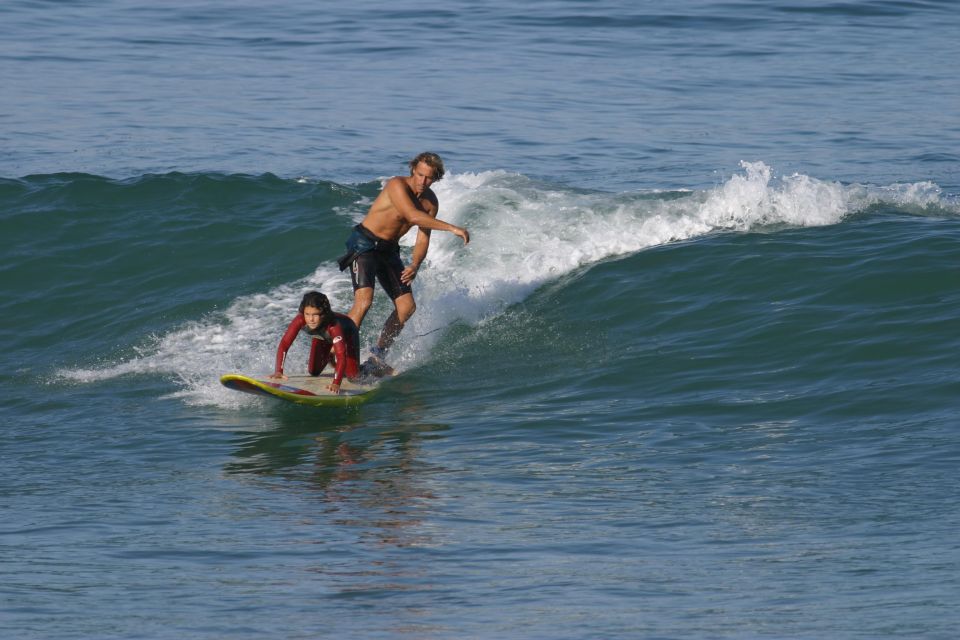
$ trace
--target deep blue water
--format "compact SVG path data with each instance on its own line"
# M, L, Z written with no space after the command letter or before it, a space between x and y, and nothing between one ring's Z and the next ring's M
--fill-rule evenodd
M525 7L504 2L454 2L434 7L406 1L319 8L313 2L53 2L12 0L2 6L0 133L5 151L0 170L5 177L78 170L116 177L171 171L237 171L355 182L393 173L403 160L425 147L442 153L454 171L506 170L583 187L618 189L701 187L731 173L740 160L763 161L782 174L799 172L823 179L878 183L929 180L952 190L957 185L958 87L951 65L960 55L953 3L946 0L851 2L724 2L688 0L673 3L552 1Z
M0 634L4 638L736 638L952 638L960 621L959 475L960 229L958 30L960 20L950 2L588 2L391 4L54 2L13 0L0 6L0 344ZM359 409L318 411L227 391L216 380L225 371L266 372L303 291L320 287L340 310L350 306L350 283L333 262L386 176L403 173L406 159L427 148L444 155L450 174L437 185L441 217L471 229L470 246L438 232L415 288L419 308L391 356L402 373ZM368 349L390 306L379 292L361 337ZM290 363L305 361L305 345L295 344Z

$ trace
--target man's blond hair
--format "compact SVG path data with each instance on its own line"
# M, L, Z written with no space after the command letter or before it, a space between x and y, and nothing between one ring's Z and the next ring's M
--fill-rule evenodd
M423 162L434 169L435 175L434 180L438 181L443 178L445 171L442 159L437 154L430 152L421 153L411 160L409 164L412 176L414 170L419 163Z

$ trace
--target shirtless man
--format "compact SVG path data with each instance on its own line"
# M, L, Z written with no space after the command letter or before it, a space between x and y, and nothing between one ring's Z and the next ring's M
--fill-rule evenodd
M391 177L371 206L364 220L355 227L346 244L348 252L338 260L341 270L350 265L354 292L354 303L348 315L359 328L372 303L376 279L394 302L395 309L385 322L372 358L378 367L387 367L382 359L416 309L411 285L428 251L431 230L449 231L463 239L465 245L469 242L468 230L437 219L439 205L436 195L429 187L444 176L443 162L436 154L425 152L410 160L410 175ZM400 256L398 240L414 226L419 227L410 265L404 266Z

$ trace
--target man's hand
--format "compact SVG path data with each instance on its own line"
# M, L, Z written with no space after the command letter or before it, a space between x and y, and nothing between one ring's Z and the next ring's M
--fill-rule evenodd
M410 265L405 268L401 274L400 278L402 283L406 285L410 285L416 276L419 268L412 265Z

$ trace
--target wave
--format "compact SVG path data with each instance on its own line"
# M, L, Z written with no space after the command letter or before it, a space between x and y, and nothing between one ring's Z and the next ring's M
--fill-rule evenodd
M874 186L823 181L804 175L777 176L762 162L743 162L742 170L714 188L699 191L591 192L545 184L522 175L499 171L449 175L435 187L441 203L441 218L470 229L472 242L466 247L454 236L436 232L415 289L419 310L401 336L392 355L401 371L426 363L444 329L456 325L478 327L529 297L538 288L600 263L668 243L692 240L717 233L772 232L786 228L834 225L874 207L888 207L909 215L956 216L958 204L929 182ZM94 368L66 368L59 373L65 379L87 383L132 374L165 374L177 380L180 389L175 395L191 403L235 406L248 401L219 388L216 377L227 371L270 372L278 339L306 289L323 289L336 309L348 309L353 297L348 276L338 271L332 254L307 275L254 294L238 296L226 308L185 323L140 345L134 358ZM365 348L371 345L391 306L379 293L361 333ZM288 363L306 362L306 346L301 339L291 350ZM362 217L363 207L351 209L351 223ZM408 234L401 243L411 247L416 234ZM341 234L345 237L348 223L344 221Z

